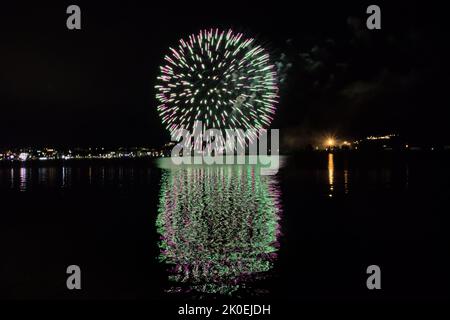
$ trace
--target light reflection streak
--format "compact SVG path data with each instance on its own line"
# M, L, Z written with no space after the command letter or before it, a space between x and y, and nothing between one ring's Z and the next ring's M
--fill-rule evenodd
M14 189L15 184L14 173L15 175L14 168L11 168L10 171L10 188L13 189Z
M333 153L329 153L328 156L328 172L329 188L330 194L329 192L329 197L331 197L333 196L334 188L334 157Z
M157 222L157 229L160 236L160 261L167 264L171 285L168 292L194 292L202 294L222 294L231 295L252 286L257 280L265 278L276 260L279 243L280 229L279 222L281 211L280 199L281 195L275 176L260 176L252 166L200 166L175 169L163 170Z
M344 193L347 194L349 193L349 171L348 169L344 169Z
M28 169L24 167L22 167L20 168L19 177L19 190L20 192L24 192L27 191L28 173Z

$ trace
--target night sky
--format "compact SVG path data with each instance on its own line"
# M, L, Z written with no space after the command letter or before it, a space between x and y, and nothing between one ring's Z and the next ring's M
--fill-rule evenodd
M428 2L395 1L396 5L378 2L382 12L382 30L368 31L365 26L367 6L373 2L346 3L334 1L261 2L261 1L226 1L190 2L183 5L168 1L157 5L150 2L116 1L63 1L50 5L42 1L20 4L2 3L0 11L0 101L2 120L0 128L0 146L97 146L133 146L146 145L157 146L169 141L169 135L160 123L156 108L154 84L165 53L181 38L205 28L235 29L255 38L268 49L273 60L279 64L283 81L280 92L281 100L273 127L281 129L282 141L287 148L295 148L329 132L341 137L356 138L371 134L399 133L412 141L422 142L437 141L450 144L448 88L449 55L445 11L442 6ZM82 12L82 31L71 31L66 28L66 7L71 4L80 5Z

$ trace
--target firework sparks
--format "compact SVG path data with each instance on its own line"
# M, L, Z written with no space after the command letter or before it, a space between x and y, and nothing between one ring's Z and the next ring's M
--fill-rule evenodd
M197 35L191 34L187 40L181 39L176 49L170 47L170 53L164 57L166 64L160 67L161 72L158 78L158 83L155 87L157 91L156 98L160 103L157 108L163 123L173 136L178 137L177 130L182 129L193 131L198 123L202 123L204 133L208 129L241 129L250 134L238 137L238 142L243 143L246 138L254 138L257 131L268 127L273 119L278 99L278 81L275 65L270 62L269 54L251 38L245 39L242 33L234 33L231 29L226 32L214 29L200 31Z

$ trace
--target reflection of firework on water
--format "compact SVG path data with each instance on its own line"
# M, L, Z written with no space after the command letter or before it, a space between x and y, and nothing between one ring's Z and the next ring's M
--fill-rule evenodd
M242 129L246 131L267 128L272 121L278 99L278 92L276 68L269 60L269 55L265 49L255 43L254 39L245 39L242 33L234 33L231 29L227 32L214 29L201 31L196 35L190 35L187 40L180 39L177 49L170 48L171 54L164 56L167 64L161 67L161 74L158 78L156 97L161 104L157 107L163 123L174 136L178 136L175 130L183 128L192 132L196 123L203 122L203 131L210 128L221 129ZM251 133L246 136L239 136L238 140L241 144L245 138L252 139L255 134Z
M172 291L191 291L202 293L232 294L239 290L243 290L254 281L265 278L277 255L279 231L279 217L281 213L279 188L272 176L258 176L253 167L211 167L189 168L165 171L162 180L157 228L161 236L160 247L161 251L160 260L170 265L170 279L173 283Z

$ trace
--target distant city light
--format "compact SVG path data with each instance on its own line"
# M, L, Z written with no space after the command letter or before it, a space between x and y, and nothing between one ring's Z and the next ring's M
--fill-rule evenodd
M20 153L18 157L20 161L26 161L28 159L29 155L28 153Z
M370 136L365 139L369 140L387 140L392 139L390 138L397 136L394 134L388 134L390 135L378 136Z
M333 138L327 138L326 142L326 146L331 147L333 147L335 144L335 139Z
M23 161L21 162L30 161L61 160L65 161L75 159L123 159L146 158L161 157L170 155L172 147L172 144L167 144L160 148L138 147L130 147L132 148L120 147L113 149L107 150L103 147L91 148L78 148L67 150L59 150L55 148L45 148L41 149L23 148L8 150L0 150L0 161Z

